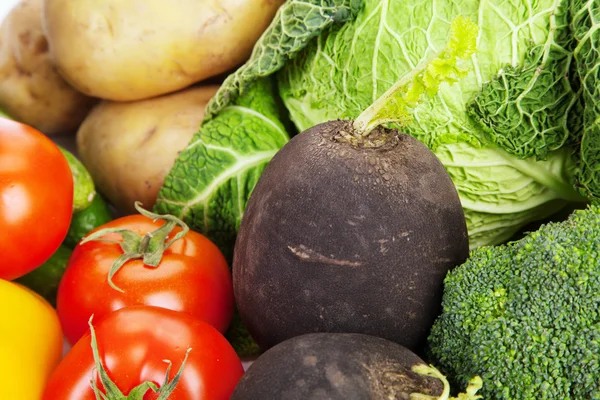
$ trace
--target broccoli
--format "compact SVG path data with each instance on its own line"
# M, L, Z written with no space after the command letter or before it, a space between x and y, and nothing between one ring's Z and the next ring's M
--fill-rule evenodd
M466 262L449 273L444 282L443 311L435 322L428 339L429 352L442 371L459 384L464 384L474 375L480 375L484 383L481 393L485 399L561 399L600 399L600 205L590 205L587 209L575 211L566 221L546 224L522 239L504 245L482 247L473 251Z

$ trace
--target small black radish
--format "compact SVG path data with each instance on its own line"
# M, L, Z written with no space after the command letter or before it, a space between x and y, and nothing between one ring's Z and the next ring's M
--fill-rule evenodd
M326 333L314 333L295 337L279 344L261 355L250 367L238 383L230 400L419 400L450 400L450 386L445 376L405 347L381 338L360 334ZM480 377L474 377L465 392L456 399L467 400L481 399L475 393L483 386Z

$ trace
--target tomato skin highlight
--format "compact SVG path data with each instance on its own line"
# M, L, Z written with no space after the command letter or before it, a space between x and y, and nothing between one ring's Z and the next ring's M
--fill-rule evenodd
M151 305L188 313L211 324L221 332L225 332L232 318L234 305L233 286L230 270L222 253L210 240L196 232L189 231L185 236L172 244L164 253L160 264L156 267L145 266L142 260L130 260L113 276L113 281L124 293L118 291L108 285L108 274L113 263L123 252L119 244L100 241L93 241L77 245L70 258L58 290L57 309L65 335L72 345L88 330L88 320L92 314L97 322L115 310L136 305ZM142 235L155 230L163 225L164 221L155 221L142 215L136 214L116 219L96 229L92 233L101 229L118 227L134 231ZM120 235L112 233L104 237L120 240ZM173 237L181 229L176 227L168 237Z
M111 379L126 396L136 385L148 380L160 386L164 382L168 360L173 362L168 380L172 380L180 367L188 348L192 348L178 384L169 400L227 400L244 372L242 364L234 350L220 332L208 324L188 314L151 306L136 306L116 311L99 322L93 322L96 334L101 361ZM95 372L89 330L87 334L73 347L53 373L44 393L43 400L96 400L90 385L90 380L95 379L99 388L103 388ZM150 390L143 400L152 400L158 397Z
M69 228L73 209L73 177L68 163L58 146L42 133L31 127L5 118L0 118L0 227L0 251L2 258L0 269L0 279L13 280L26 274L44 263L56 250L65 238Z
M50 376L61 360L63 348L63 337L59 321L55 311L48 302L31 290L19 284L0 279L0 302L3 306L0 310L0 393L1 399L39 400L43 394L45 386Z

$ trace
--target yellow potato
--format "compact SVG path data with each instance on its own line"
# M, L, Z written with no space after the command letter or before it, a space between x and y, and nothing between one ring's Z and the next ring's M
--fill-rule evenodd
M141 201L145 209L149 209L154 205L158 193L179 152L184 149L200 127L206 103L216 92L219 86L193 87L174 93L150 99L133 102L123 102L103 101L95 107L81 125L76 137L78 155L91 174L98 190L123 214L135 213L134 202Z
M42 29L42 0L23 0L12 9L0 26L0 108L16 119L34 127L49 135L53 134L74 132L96 101L76 91L60 76L51 63L47 42Z
M269 24L283 0L45 0L44 14L45 28L56 65L67 80L80 91L89 95L117 101L127 101L144 99L179 90L204 79L223 73L244 62L249 56L256 41Z

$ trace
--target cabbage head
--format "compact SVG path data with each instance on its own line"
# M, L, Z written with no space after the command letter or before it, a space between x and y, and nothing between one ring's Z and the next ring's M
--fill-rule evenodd
M530 222L549 217L570 203L584 200L573 187L575 168L574 156L581 131L582 102L578 84L568 78L575 68L568 10L559 0L464 0L453 2L442 0L401 1L397 0L366 0L364 7L353 22L326 31L283 67L277 76L279 92L294 124L301 131L327 120L355 118L401 77L445 46L452 20L458 16L468 17L480 26L476 54L470 59L470 74L451 85L444 84L437 95L425 99L414 111L413 119L401 129L425 143L444 164L458 191L467 220L471 248L504 242Z

